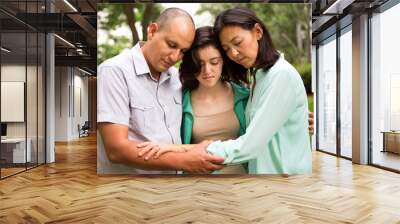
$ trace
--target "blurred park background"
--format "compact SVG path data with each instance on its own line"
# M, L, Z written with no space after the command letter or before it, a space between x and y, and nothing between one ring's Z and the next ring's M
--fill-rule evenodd
M133 47L138 41L147 39L147 25L156 19L162 10L171 7L176 7L184 9L191 14L195 22L196 27L208 25L213 25L214 19L218 14L226 9L232 8L236 6L243 6L252 9L265 24L269 30L276 48L284 55L285 59L295 66L303 80L307 91L309 102L309 110L313 111L313 99L311 89L311 4L297 4L289 3L285 4L247 3L180 3L131 3L119 4L113 3L103 3L98 5L98 12L97 16L98 26L98 48L98 56L97 63L99 64L105 60L118 54L124 49Z

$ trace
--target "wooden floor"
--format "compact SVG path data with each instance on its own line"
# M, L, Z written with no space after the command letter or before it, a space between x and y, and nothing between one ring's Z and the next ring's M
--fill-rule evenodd
M1 176L2 178L18 173L26 170L26 168L25 167L21 168L17 167L19 168L0 168L1 170Z
M382 152L378 150L375 150L373 156L373 163L379 165L391 168L396 170L400 170L400 154L398 154L390 152Z
M25 168L25 164L18 164L17 167L9 167L3 168L5 167L0 168L1 170L0 169L1 174L1 178L5 178L9 176L14 175L21 172L25 171L29 169L32 169L38 166L36 163L27 163ZM12 166L16 166L13 164L9 165Z
M96 175L96 145L94 136L66 144L56 144L56 163L39 167L0 181L0 223L165 223L373 223L400 223L400 175L369 166L352 165L350 161L336 158L319 152L313 153L314 171L311 176L301 176L283 177L279 176L205 177L134 177L126 176L100 177Z

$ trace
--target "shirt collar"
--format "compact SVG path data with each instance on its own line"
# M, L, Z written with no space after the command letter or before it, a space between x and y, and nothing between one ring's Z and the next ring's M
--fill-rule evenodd
M146 42L140 41L132 48L132 54L134 67L136 72L136 75L143 75L147 74L150 75L150 70L147 61L146 61L142 51L141 46ZM161 77L165 77L170 78L172 72L170 67L168 70L161 73L160 79L161 81Z
M140 46L141 44L139 41L132 49L132 54L134 67L136 72L136 75L139 75L150 74L150 70L148 65L146 61Z

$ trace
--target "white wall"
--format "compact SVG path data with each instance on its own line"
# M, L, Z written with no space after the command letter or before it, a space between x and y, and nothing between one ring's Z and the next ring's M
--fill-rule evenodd
M46 85L46 142L46 163L50 163L55 162L55 88L55 43L53 34L50 33L46 35L46 75L45 79ZM50 12L54 11L54 6L47 0L46 5L50 10Z
M36 74L36 67L32 66L27 66L27 68L23 65L8 65L6 64L1 66L1 81L11 81L26 82L25 78L26 74L26 68L28 73L29 74ZM7 122L7 137L25 137L25 122ZM27 103L29 103L30 109L36 111L37 104L36 101L36 88L27 88ZM27 113L27 119L29 122L37 120L36 113ZM29 80L29 86L36 86L36 80ZM32 125L28 125L28 129L31 127L36 131L36 126ZM9 108L2 108L2 110L6 110ZM33 132L28 130L28 134ZM34 105L30 103L35 102Z
M72 122L72 126L71 135L75 137L78 137L79 133L78 132L78 123L81 127L83 125L85 121L88 121L88 79L89 78L81 76L84 74L79 71L80 70L74 69L74 80L73 84L74 88L73 94L74 94L73 98L74 100L73 104L74 106L72 116L73 117Z
M56 126L55 141L67 141L79 138L78 128L78 124L83 125L88 119L88 78L83 76L84 74L75 68L69 67L56 67L56 75L55 108L55 120Z
M364 14L356 18L353 18L352 27L352 101L352 162L360 164L368 164L368 88L368 40L367 36L368 30L368 15Z
M24 101L21 110L21 112L27 116L26 121L18 122L7 122L7 137L12 138L25 138L25 134L29 140L30 139L30 144L32 160L34 163L38 157L40 163L44 163L44 132L44 111L43 113L44 105L44 88L42 68L41 66L36 66L29 65L27 66L19 64L2 64L1 69L2 81L17 82L24 82L26 86L26 107ZM6 111L13 109L9 107L2 107L1 110L13 113L13 111ZM21 93L24 94L23 89ZM7 97L3 95L2 98Z
M68 112L69 106L68 99L69 101L68 91L70 80L68 73L68 67L56 67L55 70L55 141L68 141L68 121L69 114Z

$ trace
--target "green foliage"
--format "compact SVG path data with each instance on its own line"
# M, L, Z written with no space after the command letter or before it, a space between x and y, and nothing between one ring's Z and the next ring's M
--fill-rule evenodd
M312 71L311 64L307 63L305 64L295 64L294 66L299 73L304 83L306 90L306 91L308 94L312 92Z
M275 46L279 51L285 55L285 59L294 64L306 64L311 62L310 55L311 50L310 47L311 39L310 32L310 22L311 16L309 4L276 4L254 3L203 3L196 14L199 15L205 12L209 12L214 19L221 12L229 8L240 6L247 7L254 11L266 25L270 33ZM124 48L133 46L134 43L128 43L133 40L131 34L121 37L112 36L112 32L122 26L128 26L128 22L124 12L124 4L98 3L98 14L105 15L100 18L98 15L98 28L107 32L107 42L98 46L98 64L111 56L113 56ZM141 23L144 17L143 13L147 4L133 3L134 7L133 13L137 23ZM160 4L154 4L154 8L151 12L150 20L154 21L163 9ZM136 32L143 33L143 30Z
M103 4L99 3L97 8L99 13L103 13L107 15L106 16L105 18L101 20L98 17L99 25L98 23L100 29L107 31L112 30L114 30L123 25L126 25L126 18L123 13L123 11L122 4Z
M308 100L308 108L310 112L314 112L314 100L313 95L309 95L307 96Z
M124 4L98 3L97 11L106 15L104 19L100 20L99 24L99 28L106 31L114 30L122 26L127 26L128 22L126 17L123 11ZM142 21L144 11L146 4L142 4L136 3L134 6L134 10L135 20L138 22ZM161 5L155 3L153 12L150 18L153 22L158 16L162 10Z
M100 64L105 60L114 56L120 53L123 49L132 47L132 44L130 39L124 36L120 37L113 36L111 35L109 39L109 43L102 44L98 46L97 58L97 62L98 66Z
M211 3L203 3L200 8L196 13L196 15L200 15L205 12L208 12L215 18L218 14L227 9L232 8L236 6L246 7L250 8L252 4L246 3L217 3L219 4Z
M98 29L105 31L107 36L107 42L98 45L98 58L97 63L99 64L105 60L120 53L124 48L129 48L136 44L132 39L132 32L141 33L145 33L142 26L142 30L136 30L136 28L130 27L128 25L128 19L124 11L125 4L97 3L98 15ZM155 21L158 16L162 10L161 4L154 4L152 9L151 14L144 17L143 12L145 11L146 6L149 6L149 4L145 4L133 3L133 9L132 13L134 16L134 22L143 25L143 18L149 19L149 21ZM112 32L123 26L131 28L131 33L124 36L116 36L112 34ZM147 30L147 26L143 28ZM146 37L142 38L146 40Z
M207 3L209 4L202 4L200 10L196 13L200 15L205 12L209 12L215 19L218 14L227 9L239 6L246 7L254 11L257 15L265 24L270 34L276 49L285 55L285 59L294 64L307 63L311 62L310 54L311 50L310 46L311 44L310 27L311 13L310 4L276 4L254 3L233 3L213 4Z

